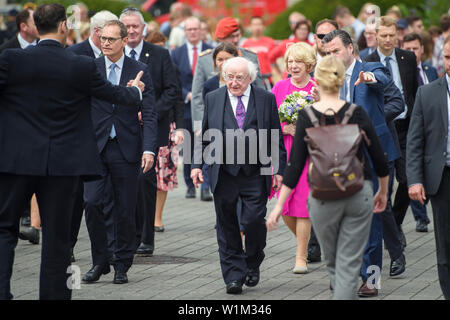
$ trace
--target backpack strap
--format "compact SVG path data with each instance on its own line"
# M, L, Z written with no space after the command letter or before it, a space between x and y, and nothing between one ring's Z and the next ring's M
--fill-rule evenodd
M312 110L312 107L308 106L304 108L304 109L306 113L310 119L314 127L318 127L320 126L319 121Z
M357 106L356 104L351 104L347 111L346 110L345 115L341 123L342 124L347 124L349 120L352 116L354 111Z

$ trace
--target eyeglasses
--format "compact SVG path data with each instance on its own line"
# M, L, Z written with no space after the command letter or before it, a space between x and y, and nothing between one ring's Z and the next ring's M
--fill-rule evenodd
M200 30L200 28L189 28L184 30L187 32L194 32Z
M321 40L327 35L325 34L316 34L317 38L319 38Z
M134 7L127 7L123 9L122 12L123 13L125 13L131 11L139 12L140 10Z
M101 43L103 43L107 42L111 44L112 44L118 40L123 38L118 37L120 38L106 37L100 36L99 38Z
M231 82L234 81L241 83L246 79L247 79L249 75L247 74L246 76L240 75L235 76L232 74L226 74L225 76L226 80Z

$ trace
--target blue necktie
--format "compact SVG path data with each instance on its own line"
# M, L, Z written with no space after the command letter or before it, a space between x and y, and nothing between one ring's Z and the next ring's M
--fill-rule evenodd
M117 76L115 70L116 64L112 63L110 67L110 72L108 77L108 81L114 85L117 85ZM115 128L113 123L112 128L110 134L111 139L116 137L116 133ZM114 104L112 106L114 109Z
M421 71L420 67L417 67L418 73L418 83L419 87L423 85L424 85L424 80L423 80Z
M133 48L130 52L130 57L134 60L136 60L136 52Z
M339 98L342 100L347 101L348 84L347 83L347 75L345 75L344 85L341 87L340 92Z
M391 78L393 78L392 68L390 62L391 58L390 57L386 57L385 60L385 64L388 69L390 73Z

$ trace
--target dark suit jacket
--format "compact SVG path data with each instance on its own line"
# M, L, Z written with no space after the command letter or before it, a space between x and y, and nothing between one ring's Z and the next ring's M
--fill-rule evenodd
M125 56L119 85L126 86L129 80L134 79L139 71L143 70L144 74L141 80L145 85L145 89L142 102L132 107L121 105L113 105L106 101L95 98L92 99L92 119L96 136L99 153L102 152L109 138L113 123L115 128L119 146L125 159L129 162L138 162L141 158L143 151L150 151L156 154L157 124L157 114L155 109L155 105L152 82L146 65ZM107 75L105 65L105 56L94 60L98 69L105 80ZM138 117L138 110L141 108L143 124L143 129L141 132Z
M150 43L144 41L142 51L138 61L147 64L151 75L154 91L156 104L156 108L158 115L158 135L157 146L159 147L168 145L169 139L170 110L175 107L179 96L178 90L182 90L178 86L176 76L168 50Z
M185 105L180 88L181 88L181 76L180 72L178 68L174 63L173 67L176 73L177 84L179 89L178 90L178 97L177 102L174 108L171 109L169 113L170 122L175 122L176 126L176 129L183 129L184 127L184 123Z
M414 108L412 113L407 137L406 156L406 170L408 186L415 184L423 184L427 194L432 195L436 194L439 188L446 160L446 152L448 137L448 122L447 89L446 76L427 85L421 86L418 90Z
M17 48L21 48L20 44L18 40L17 36L14 36L14 37L4 43L0 46L0 53L7 49Z
M251 84L250 104L253 99L256 110L258 130L264 129L268 132L266 141L259 136L258 142L259 150L267 150L266 156L271 158L271 162L268 164L261 163L260 154L257 158L257 162L266 166L274 165L274 174L283 174L286 163L286 151L284 145L280 122L275 97L272 93ZM226 129L233 129L231 128L224 128L224 120L225 106L229 98L228 95L227 87L223 87L207 94L205 101L205 108L202 126L202 134L204 134L210 129L214 129L218 130L222 133ZM209 168L209 172L211 191L214 192L219 176L219 170L222 164L218 163L213 163ZM215 150L215 158L226 160L223 156L225 152L223 143L216 141L212 136L212 142L206 140L208 139L203 139L202 144L202 152L211 143L219 144ZM279 132L277 143L278 150L272 150L270 135L272 129ZM198 155L194 154L192 168L197 168L201 169L203 165L203 157L200 164L197 160ZM268 197L270 193L271 181L271 175L266 175L266 192Z
M364 108L364 109L371 119L380 142L387 156L388 161L392 161L398 158L399 155L391 134L386 123L384 108L384 102L385 88L391 79L386 75L387 69L380 63L372 63L356 61L350 82L350 101ZM354 85L361 71L374 73L377 82L374 84L360 84L357 86Z
M115 86L104 80L98 71L93 59L67 52L58 41L46 40L31 48L6 50L0 56L0 172L21 175L54 176L87 176L84 178L97 178L101 172L100 161L91 119L91 95L114 103L121 103L133 106L140 102L138 89Z
M187 44L185 44L175 49L171 52L171 56L173 61L178 67L181 73L182 93L183 100L185 100L188 93L192 91L193 76L188 54ZM201 50L198 55L202 52L208 49L212 49L210 46L203 42L202 45Z
M404 107L405 103L403 99L403 96L398 88L395 84L391 77L388 83L384 89L384 109L386 122L388 127L390 131L395 145L399 154L401 153L401 151L397 132L394 121L394 119L404 111Z
M414 105L415 98L418 86L418 78L416 58L413 52L395 48L395 53L399 68L399 70L403 88L404 99L408 108L407 117L409 117L413 109ZM380 62L379 52L375 51L367 57L366 57L365 61L370 62Z
M205 98L208 93L217 89L220 87L220 80L218 75L215 76L209 79L204 83L202 93L203 101L205 101Z
M430 83L439 78L436 68L435 68L429 64L424 62L423 64L422 62L422 68L424 71Z
M83 55L95 58L95 55L90 45L89 40L90 39L87 39L81 43L75 44L67 48L67 50L74 53L78 55Z

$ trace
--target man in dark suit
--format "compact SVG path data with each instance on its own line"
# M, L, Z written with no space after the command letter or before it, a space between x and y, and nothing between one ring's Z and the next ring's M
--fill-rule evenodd
M273 165L273 184L275 191L281 187L282 177L286 162L286 156L274 94L249 84L257 78L257 70L254 64L241 56L229 59L222 68L228 85L206 95L202 130L203 134L202 147L194 150L193 162L191 176L196 187L203 181L202 168L204 163L210 164L209 171L217 218L217 235L222 273L226 286L226 292L230 294L240 294L244 283L250 287L258 285L260 275L259 268L264 258L264 249L266 242L266 234L265 219L267 198L270 193L272 170ZM245 251L244 253L237 214L238 197L242 200L242 214L240 223L245 228ZM203 152L208 145L213 151L206 151L214 157L203 159ZM267 137L278 133L277 139L267 141ZM263 132L267 133L264 140ZM262 157L267 157L265 162Z
M181 73L182 93L185 102L184 117L184 129L190 134L191 142L190 148L193 150L194 141L193 137L191 108L193 75L199 54L204 51L212 48L205 43L201 41L201 24L199 19L195 17L189 17L184 23L185 25L186 43L172 51L171 56L173 61L177 66ZM190 177L191 166L190 163L184 163L184 178L187 188L186 198L195 198L195 188ZM202 184L201 193L201 200L206 201L212 200L209 189L209 181L206 168L203 171L203 175L205 179L205 183Z
M18 13L16 19L16 23L18 32L16 36L7 41L0 46L0 53L6 49L15 48L20 48L24 49L30 45L36 45L39 34L35 25L33 17L33 10L29 9L25 9Z
M88 283L97 281L101 275L110 272L109 262L107 234L103 210L105 186L109 174L112 182L114 207L112 208L115 234L115 242L113 263L115 270L114 283L119 284L128 282L127 273L132 264L135 251L136 228L135 221L135 216L137 193L137 180L139 172L139 165L142 164L143 172L147 172L153 165L156 146L156 113L151 79L149 74L145 74L142 79L147 89L143 96L141 111L143 126L143 138L142 140L138 112L138 104L135 109L120 105L111 104L103 100L93 99L92 104L92 118L102 165L102 179L91 182L86 182L84 195L86 221L91 242L93 266L82 279ZM112 20L105 23L102 29L100 38L102 50L105 56L94 60L101 74L113 84L127 85L133 74L146 70L146 65L125 56L123 50L128 40L126 27L119 20Z
M406 240L401 227L401 223L405 215L410 202L408 195L406 176L405 160L406 146L407 141L406 139L409 123L410 115L413 109L415 97L418 86L418 76L416 58L412 52L406 51L395 47L397 40L397 25L394 19L388 16L384 16L380 18L379 28L377 30L377 38L378 46L377 50L367 57L366 61L373 62L378 61L385 65L394 81L396 85L402 93L405 101L405 109L403 113L394 120L401 149L401 157L395 161L395 168L398 185L392 209L399 231L399 235L404 246L406 246Z
M65 49L76 54L87 56L93 58L97 58L102 55L100 40L99 40L101 29L105 22L112 20L118 20L118 17L109 11L104 10L95 14L90 20L91 35L88 39L80 43L71 46ZM71 242L72 252L71 261L75 263L74 249L77 241L82 219L84 205L83 201L84 187L84 183L80 180L75 197L76 197L71 230ZM113 227L112 214L106 215L106 222L108 231L108 238L110 243L113 243L112 228ZM112 188L111 183L112 182L108 181L104 191L112 193ZM108 198L112 199L112 195Z
M71 291L68 270L70 263L70 226L76 186L79 178L90 179L98 178L101 172L100 161L95 141L90 112L91 95L114 103L134 106L140 102L141 94L139 89L141 72L134 81L132 89L112 85L101 77L93 60L67 52L64 47L68 33L66 11L61 4L46 4L37 8L33 16L42 41L37 45L23 50L16 49L6 50L0 57L0 141L0 201L2 205L0 211L0 299L11 299L10 282L14 260L14 249L17 243L20 214L35 192L42 219L43 240L39 295L41 299L70 299Z
M39 35L33 19L33 10L25 9L18 13L16 19L17 30L19 30L18 34L0 46L0 53L7 49L17 49L19 48L24 49L31 45L36 45ZM28 204L21 217L21 226L19 236L20 239L29 241L34 244L38 244L40 239L39 226L32 226L30 218L30 205Z
M419 33L411 33L404 36L401 49L414 52L416 58L419 87L426 84L430 83L438 78L437 70L432 66L426 63L422 62L422 57L424 49L422 38ZM420 202L411 200L410 204L412 212L416 221L416 232L428 232L427 224L431 223L427 215L426 202L423 206ZM397 222L400 226L403 222L404 216L398 215Z
M391 79L386 74L386 70L381 63L374 63L360 62L354 58L353 42L349 34L342 30L335 30L326 35L323 39L323 46L326 53L336 56L343 62L346 68L346 78L340 93L340 98L347 101L354 103L363 107L371 119L384 150L387 155L388 162L392 163L399 155L398 151L388 127L384 108L385 100L393 94L386 90L391 84ZM374 215L372 219L371 232L363 261L361 272L363 284L359 291L361 292L361 288L365 291L368 277L367 272L368 267L372 265L377 265L381 270L382 264L382 225L391 222L390 227L386 229L393 232L386 235L384 239L397 240L397 245L389 244L391 259L393 262L403 258L403 252L397 236L397 232L395 228L395 223L389 210L382 213L387 216L385 220L381 215ZM378 293L376 288L371 288L370 292L364 292L364 296L377 295ZM378 186L375 178L374 183L374 190L377 190ZM393 108L396 104L391 104Z
M450 123L449 119L450 115L450 36L444 40L444 67L446 76L419 88L411 118L407 139L406 162L406 167L410 198L423 204L426 199L430 197L432 208L436 243L437 263L438 274L441 288L445 299L450 300L450 173Z
M156 109L158 116L158 129L157 148L168 145L171 119L170 112L178 102L179 92L176 76L168 50L147 42L143 41L143 31L145 26L145 22L141 13L135 8L125 8L120 17L120 21L124 23L128 31L128 41L125 51L126 56L147 64L152 80L156 104ZM153 168L147 172L140 174L138 180L138 195L136 224L137 228L138 254L153 254L154 246L154 226L156 203L157 182L155 169Z

